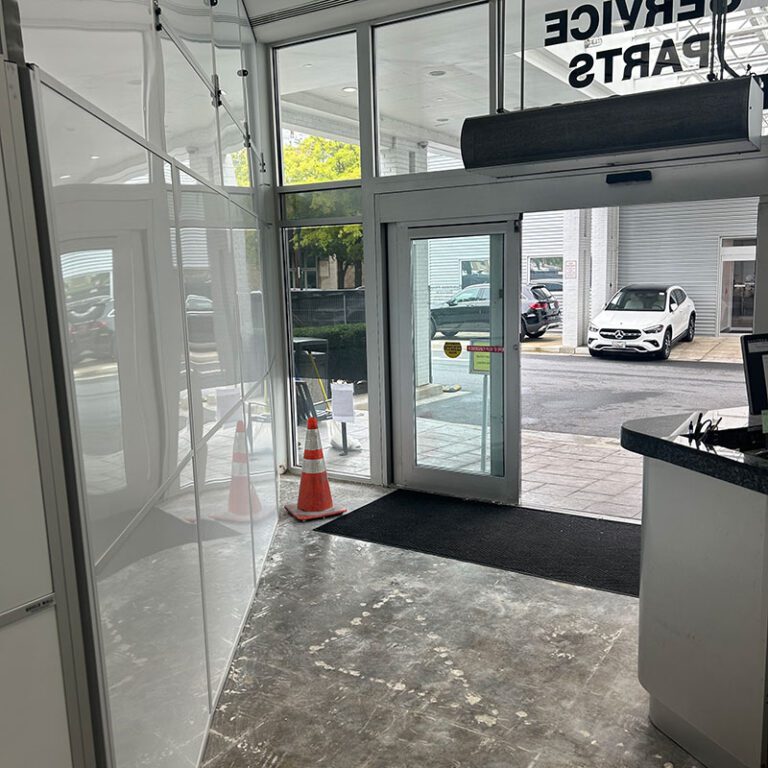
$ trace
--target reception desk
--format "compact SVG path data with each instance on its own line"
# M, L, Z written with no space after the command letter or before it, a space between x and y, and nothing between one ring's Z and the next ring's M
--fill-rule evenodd
M709 768L760 768L766 764L766 673L768 653L768 452L761 426L750 425L746 407L704 414L703 419L722 420L712 445L688 438L691 414L632 421L622 427L622 447L644 456L642 549L639 625L639 680L650 695L650 721Z

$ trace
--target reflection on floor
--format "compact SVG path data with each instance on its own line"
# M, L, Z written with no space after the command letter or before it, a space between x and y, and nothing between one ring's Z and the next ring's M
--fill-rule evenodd
M648 698L636 680L637 600L445 559L317 533L283 516L261 583L214 720L204 761L205 768L301 768L322 764L338 768L403 768L407 766L470 768L635 768L646 766L693 768L696 762L648 724ZM354 508L380 495L376 488L334 484L335 500ZM296 480L283 482L285 497L296 497Z

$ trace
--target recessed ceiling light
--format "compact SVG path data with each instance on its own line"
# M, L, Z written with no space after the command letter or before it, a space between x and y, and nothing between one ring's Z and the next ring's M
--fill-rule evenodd
M358 92L357 91L357 87L348 86L347 87L343 87L342 90L345 93L349 93L349 94Z
M61 180L66 180L71 178L71 175L67 174L63 175L62 175L58 178Z
M312 68L313 66L313 64L311 63L306 63L302 66L305 68Z
M91 155L90 158L92 160L96 160L100 159L100 156L98 155Z
M429 72L429 75L433 77L440 77L445 75L447 71L443 70L433 70Z

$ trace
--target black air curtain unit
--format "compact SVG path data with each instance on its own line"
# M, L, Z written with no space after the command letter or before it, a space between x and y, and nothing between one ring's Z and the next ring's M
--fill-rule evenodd
M508 176L524 172L522 166L545 163L553 169L578 166L590 167L759 150L761 129L763 94L758 82L751 76L663 90L552 106L466 119L462 127L461 148L465 169L481 169L493 176Z

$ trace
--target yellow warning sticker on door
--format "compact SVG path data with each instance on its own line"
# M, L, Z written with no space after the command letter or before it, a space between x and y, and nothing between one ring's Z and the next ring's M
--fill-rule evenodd
M462 346L460 342L456 341L448 341L444 343L443 350L445 355L449 358L453 359L457 358L461 355L462 351Z

